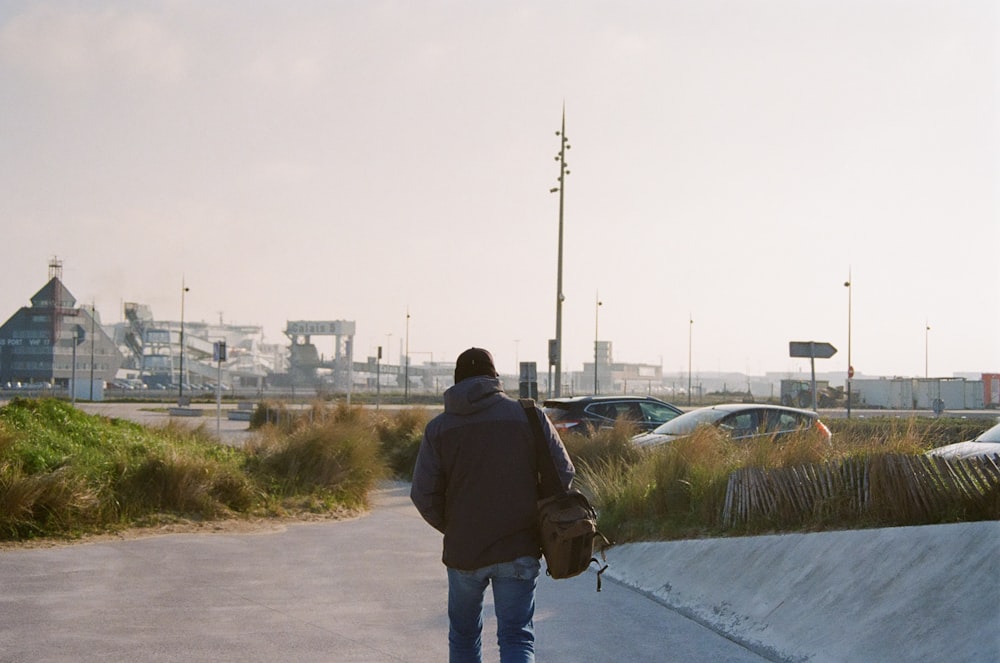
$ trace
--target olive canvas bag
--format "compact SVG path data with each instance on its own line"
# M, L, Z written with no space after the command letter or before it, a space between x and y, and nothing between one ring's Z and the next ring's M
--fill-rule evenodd
M601 576L607 568L605 551L608 541L597 529L597 514L585 495L576 489L563 489L553 460L545 440L537 408L532 399L520 399L531 426L535 443L536 461L539 476L538 528L547 574L555 579L571 578L581 574L593 563L599 567L597 574L597 591L601 591ZM595 540L603 541L600 552L601 562L594 555Z

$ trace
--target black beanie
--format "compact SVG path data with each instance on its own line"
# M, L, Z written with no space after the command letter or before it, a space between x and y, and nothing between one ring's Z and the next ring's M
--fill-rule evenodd
M497 375L491 354L487 350L473 347L461 353L456 362L454 378L456 384L467 378L479 376L483 376L496 377Z

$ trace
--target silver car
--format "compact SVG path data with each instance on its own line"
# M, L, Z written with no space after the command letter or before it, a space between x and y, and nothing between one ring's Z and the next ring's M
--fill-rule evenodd
M927 451L928 455L937 456L948 459L960 459L976 457L995 457L1000 456L1000 422L971 440L943 446Z
M747 440L757 437L778 437L796 432L815 430L828 441L832 438L828 427L820 421L817 414L813 411L774 405L742 404L723 404L695 409L664 423L651 432L634 436L632 440L637 446L656 446L691 434L701 425L711 425L726 433L734 440Z

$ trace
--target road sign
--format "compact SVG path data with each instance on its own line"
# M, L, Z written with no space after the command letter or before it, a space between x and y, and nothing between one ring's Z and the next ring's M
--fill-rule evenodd
M519 367L519 398L525 398L538 399L537 366L536 362L520 362Z
M826 358L830 358L837 352L836 348L829 343L809 341L807 342L799 342L793 341L789 343L790 353L790 357Z
M831 358L836 352L836 348L829 343L812 341L802 342L791 341L789 345L791 357L805 357L810 358L812 380L811 378L812 392L812 408L815 410L817 406L817 391L815 373L815 358Z
M519 382L526 382L537 381L537 362L520 362L519 367Z

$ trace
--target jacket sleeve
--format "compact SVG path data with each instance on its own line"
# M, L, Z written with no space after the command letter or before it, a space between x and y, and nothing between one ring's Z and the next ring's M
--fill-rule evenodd
M560 438L556 430L546 415L539 409L541 416L543 431L548 444L550 454L553 459L560 482L563 488L568 490L575 475L575 469L567 451Z
M410 496L413 503L425 521L433 527L443 533L445 528L445 481L441 467L440 457L429 441L427 432L425 430L419 449L414 469Z

